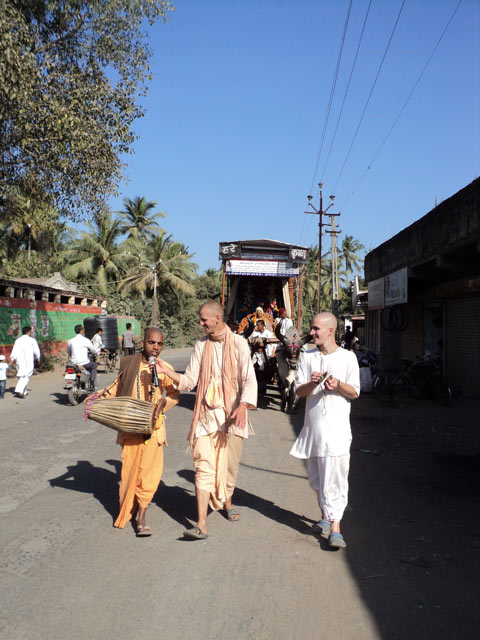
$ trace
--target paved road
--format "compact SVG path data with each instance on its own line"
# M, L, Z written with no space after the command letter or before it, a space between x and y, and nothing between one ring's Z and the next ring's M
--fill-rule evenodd
M318 515L314 493L309 489L303 463L287 454L301 424L301 416L290 417L280 412L274 396L251 416L257 435L246 443L235 498L242 520L231 524L216 512L209 515L209 540L192 542L183 540L181 531L195 520L192 460L184 451L194 395L183 394L180 405L168 415L168 446L163 481L146 517L155 535L137 540L130 525L120 531L111 526L116 515L120 450L113 431L83 419L83 408L66 405L60 372L32 377L28 400L16 400L10 395L0 403L0 486L2 595L0 637L5 640L79 640L85 638L114 640L279 639L339 638L343 639L422 638L432 628L431 638L447 637L445 598L435 594L421 606L416 581L406 564L399 564L397 550L394 563L380 542L386 523L377 516L386 505L372 496L379 484L371 465L382 459L358 453L360 445L373 447L367 425L359 435L351 465L356 478L353 506L345 517L346 551L330 552L309 530ZM179 371L185 367L190 350L164 352L164 357ZM360 406L364 425L369 424L369 403ZM373 503L365 511L355 505ZM386 535L396 535L397 529L390 528ZM388 463L380 471L388 475Z

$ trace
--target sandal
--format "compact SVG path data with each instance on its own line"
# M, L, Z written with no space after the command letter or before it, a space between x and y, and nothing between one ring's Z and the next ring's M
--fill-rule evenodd
M227 520L234 522L239 520L240 518L240 513L234 509L232 508L229 509L223 508L222 511Z
M137 522L136 529L136 536L139 537L145 537L150 536L152 535L152 531L150 527L148 525L144 524L138 524Z
M196 526L191 529L186 530L183 532L183 536L188 539L199 540L208 538L208 534L202 532L200 528Z

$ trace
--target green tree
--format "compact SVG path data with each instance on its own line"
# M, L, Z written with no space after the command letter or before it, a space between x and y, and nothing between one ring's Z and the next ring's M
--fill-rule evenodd
M160 228L157 221L158 218L167 216L164 212L159 211L155 213L151 211L157 206L157 201L147 201L145 197L137 197L133 199L124 198L124 209L118 212L121 220L123 224L122 231L128 233L129 237L137 238L148 241L152 235L159 232Z
M107 284L111 281L118 281L124 271L133 260L132 256L128 255L123 246L116 242L121 232L120 221L112 219L109 212L95 216L93 223L87 223L89 231L85 231L64 254L67 263L66 276L74 280L78 280L79 276L87 276L98 285L99 291L106 296L108 292Z
M0 0L0 162L0 207L13 187L19 187L30 195L49 193L51 204L74 219L94 214L115 190L123 174L125 154L130 152L135 136L132 125L143 113L139 98L145 94L149 73L148 63L150 55L145 25L159 19L166 20L166 13L173 8L168 0L61 0Z
M358 271L363 267L363 260L357 253L364 250L364 246L356 239L353 236L347 235L342 240L340 257L345 266L346 277L349 281L354 269Z
M166 231L162 230L158 236L153 237L147 245L132 239L128 244L130 255L135 258L135 263L129 269L125 277L119 285L119 291L124 294L134 290L143 295L148 291L152 292L153 296L151 323L158 327L160 315L158 303L158 293L167 291L174 294L178 291L193 296L195 291L192 281L198 265L190 261L194 254L189 254L187 249L182 243L173 241L171 235L167 236Z

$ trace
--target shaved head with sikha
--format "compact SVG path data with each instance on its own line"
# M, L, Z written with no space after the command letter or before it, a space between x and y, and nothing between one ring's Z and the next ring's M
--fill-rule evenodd
M208 300L202 305L200 309L200 313L204 312L210 315L218 315L223 321L224 311L222 305L216 301L212 300Z
M316 346L323 352L328 352L336 347L335 338L335 333L337 326L337 319L331 312L322 312L315 315L312 320L310 333Z
M314 316L313 321L322 322L327 328L333 328L335 332L337 328L337 319L332 313L328 312L320 312Z

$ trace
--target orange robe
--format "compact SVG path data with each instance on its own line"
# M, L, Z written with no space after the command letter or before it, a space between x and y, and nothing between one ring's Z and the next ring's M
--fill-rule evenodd
M163 471L163 445L168 445L166 441L165 413L178 403L179 393L175 388L173 381L167 376L162 373L159 377L159 383L151 402L157 404L166 390L166 404L162 413L158 416L152 436L147 439L140 435L118 432L117 443L122 446L122 461L121 480L119 490L120 512L113 526L123 528L129 522L137 506L144 508L149 505L159 485ZM139 369L139 374L132 388L130 396L148 401L151 383L151 375L149 365L142 358ZM119 381L118 377L112 385L103 391L102 395L116 396ZM165 363L168 367L172 368L169 364Z

